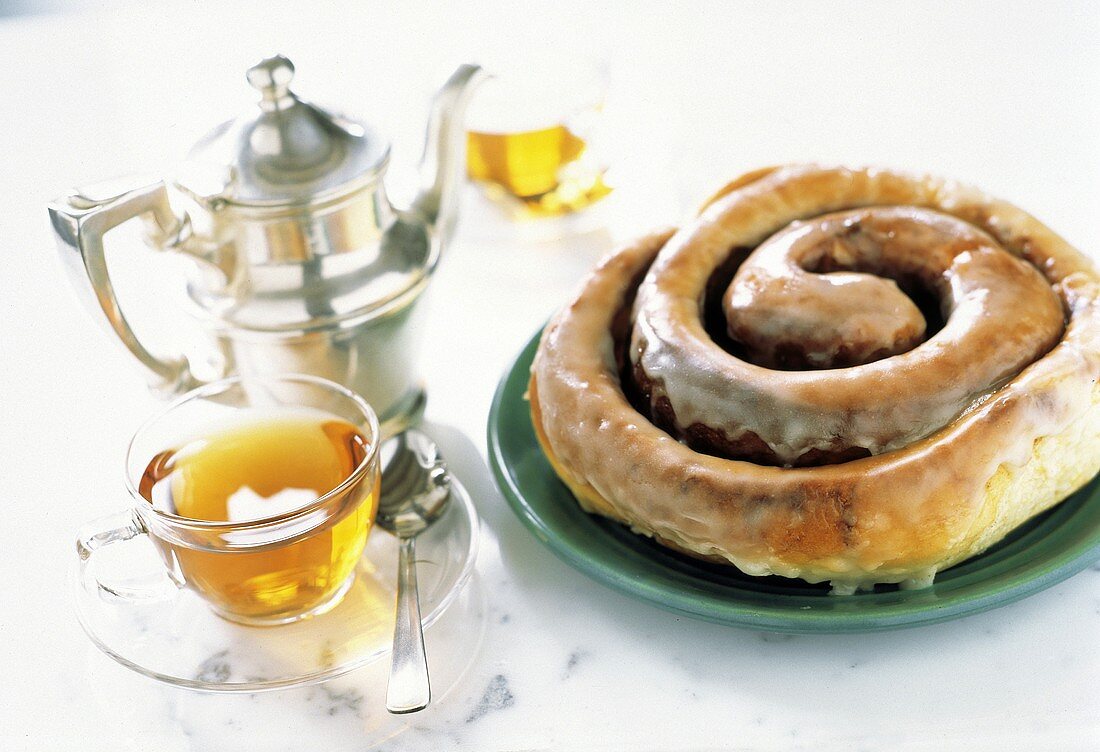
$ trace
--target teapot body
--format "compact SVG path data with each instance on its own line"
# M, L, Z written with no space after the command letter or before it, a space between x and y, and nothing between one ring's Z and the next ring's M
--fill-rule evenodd
M306 206L258 210L225 205L212 212L187 203L188 213L194 217L191 243L201 250L186 286L190 310L208 332L224 362L224 374L267 376L289 372L315 375L343 384L368 400L377 411L384 434L397 432L417 421L425 400L418 364L419 343L423 332L426 293L440 257L441 244L436 232L418 215L398 211L388 202L381 182L365 185L353 193Z

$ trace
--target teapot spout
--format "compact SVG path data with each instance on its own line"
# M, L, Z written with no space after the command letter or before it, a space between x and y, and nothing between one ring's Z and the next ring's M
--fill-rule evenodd
M454 230L459 185L464 168L465 140L464 116L470 93L486 75L480 66L465 63L457 69L437 94L432 105L423 154L420 165L421 187L411 208L435 229L442 243L446 244Z

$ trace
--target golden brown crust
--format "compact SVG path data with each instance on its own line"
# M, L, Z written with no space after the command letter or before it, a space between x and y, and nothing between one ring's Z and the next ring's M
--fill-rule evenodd
M537 434L553 465L585 509L620 520L637 531L701 556L723 558L747 572L832 581L839 592L880 582L926 583L934 573L987 547L1028 518L1054 504L1088 480L1100 467L1100 410L1096 383L1100 368L1100 280L1090 261L1028 215L967 187L932 178L883 171L798 166L765 170L721 193L696 222L674 234L665 231L641 238L601 262L574 299L546 328L532 371L531 400ZM635 296L634 281L648 268L647 281L679 264L704 277L734 246L757 245L793 220L869 205L924 206L968 222L1041 272L1065 309L1067 323L1055 346L998 388L975 397L964 412L925 437L865 458L821 467L792 468L772 467L698 453L674 439L632 406L623 393L611 327L624 304Z

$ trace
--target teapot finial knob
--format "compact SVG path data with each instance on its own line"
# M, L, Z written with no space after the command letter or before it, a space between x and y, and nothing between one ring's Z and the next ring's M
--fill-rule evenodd
M262 60L247 71L246 78L250 84L262 94L261 106L267 109L281 104L281 100L289 94L289 84L293 77L295 70L293 63L286 57L282 55L276 55Z

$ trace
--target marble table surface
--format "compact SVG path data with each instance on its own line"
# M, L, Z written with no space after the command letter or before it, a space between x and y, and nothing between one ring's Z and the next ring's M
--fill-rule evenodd
M611 3L460 3L107 3L93 11L0 22L1 168L0 173L0 495L4 510L0 623L0 748L7 750L362 750L926 750L1100 750L1100 566L1009 607L958 621L907 631L849 636L785 636L739 630L684 618L612 592L566 566L522 527L493 485L485 460L485 420L496 381L520 347L600 256L633 232L681 217L708 191L749 167L794 160L884 164L947 173L1024 205L1082 249L1100 249L1100 10L1090 3ZM617 191L584 227L512 227L468 189L459 235L436 281L423 367L430 395L426 424L469 489L481 516L480 559L463 600L428 632L429 655L445 655L437 701L423 714L393 718L383 710L384 667L376 664L324 685L260 695L208 696L165 687L119 667L92 648L74 619L65 584L77 525L127 505L120 472L128 433L157 405L128 359L87 317L68 287L48 234L44 203L72 185L126 173L164 174L198 134L251 101L241 73L254 60L279 49L295 59L301 90L387 123L396 140L394 178L407 181L431 90L459 60L515 56L531 49L607 60L613 73L608 108ZM163 300L178 298L178 268L123 236L117 250L119 286L143 327L161 341L201 346L189 322Z

